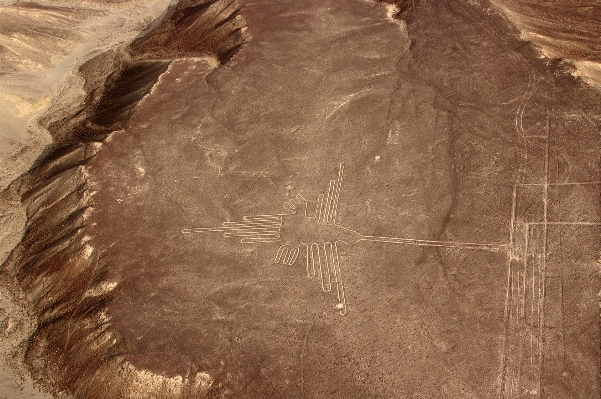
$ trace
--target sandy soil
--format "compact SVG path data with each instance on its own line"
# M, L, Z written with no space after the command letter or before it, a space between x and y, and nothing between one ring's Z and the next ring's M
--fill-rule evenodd
M516 243L515 256L527 266L510 266L508 292L490 294L489 287L504 283L505 276L484 268L466 274L463 264L492 265L504 262L495 253L466 258L453 250L440 254L409 250L401 255L402 263L424 269L420 272L405 271L418 282L408 289L396 279L398 253L375 246L344 258L358 267L350 273L349 311L372 313L353 322L316 324L317 317L330 319L335 302L330 296L313 304L315 284L297 285L295 273L281 270L266 277L255 265L268 262L274 253L216 244L205 247L178 235L180 227L197 221L208 224L275 209L302 187L306 195L316 199L343 160L349 167L346 220L372 234L451 240L474 239L503 244L511 200L511 189L516 173L521 175L519 183L539 183L545 143L535 138L503 153L503 146L469 137L447 135L458 126L472 133L484 126L511 129L517 114L535 137L545 126L544 110L550 90L544 72L516 73L512 86L496 92L497 82L478 81L503 110L482 116L466 110L482 99L464 90L459 72L452 82L436 74L440 60L418 40L414 54L420 83L395 84L408 71L401 61L408 44L405 26L386 18L386 11L371 5L349 6L344 18L362 14L364 26L338 22L339 6L307 3L291 15L306 15L297 30L291 29L295 18L280 9L264 9L252 2L245 12L258 47L249 46L232 65L214 72L215 61L195 60L175 62L157 86L157 92L141 107L130 132L114 134L91 169L97 173L97 187L101 187L96 245L115 248L110 286L123 285L111 313L132 354L128 361L150 371L147 379L193 372L218 380L226 390L300 392L320 398L325 390L342 397L440 391L451 397L483 397L490 391L471 384L475 379L512 395L518 359L506 350L521 347L519 294L534 304L517 281L532 282L537 278L524 270L540 253ZM48 121L73 112L84 101L83 80L74 73L86 60L102 51L128 43L167 8L169 0L139 2L63 1L38 1L54 9L25 8L10 1L0 1L0 43L11 52L1 60L0 91L0 190L29 168L53 140L38 120L44 115ZM0 398L49 398L35 387L23 364L24 345L36 329L33 312L14 280L0 282ZM594 158L598 147L588 133L600 122L593 109L570 109L568 98L557 118L559 133L550 143L553 184L598 177L598 165L579 162L576 149L566 145L569 127ZM561 395L586 380L586 364L595 336L568 327L548 341L562 343L564 352L542 347L561 366L537 377ZM523 37L540 45L548 56L568 58L588 82L599 84L599 64L589 60L596 52L594 39L580 57L568 45L561 52L550 30L545 33L530 23L529 14L513 2L497 1L522 29ZM17 192L6 190L0 199L0 265L22 237L26 217ZM596 194L553 188L548 193L550 215L558 220L597 218L596 205L585 201ZM571 255L582 268L589 268L596 245L577 247L578 240L589 241L598 234L566 229L550 230L552 252ZM591 299L574 297L577 287L595 288L576 272L565 285L549 285L549 295L566 295L574 326L588 324ZM222 352L189 342L197 323L214 323L248 305L253 315L235 320L220 334ZM271 302L267 312L285 322L290 346L278 346L264 337L280 337L268 323L259 323L263 338L244 332L244 323L258 323L267 310L252 301L255 296ZM194 280L197 259L208 254L240 267L204 283ZM277 366L254 370L272 376L273 386L252 387L245 369L222 361L233 353L252 366L257 360ZM444 32L428 45L447 56L444 72L468 68L452 57L467 50L461 43L446 43ZM525 224L537 222L539 192L520 191L516 217ZM138 221L157 237L169 231L160 246L144 240L147 231L136 231L129 242L112 242L112 228L126 230ZM505 309L505 351L489 362L473 357L474 348L498 349L493 342ZM155 320L174 324L170 311L194 315L171 343L172 330L156 328ZM172 143L182 153L174 170L162 134L175 123L179 127ZM164 111L167 98L174 119L161 130L145 122ZM426 356L437 365L435 376L413 385L407 382L429 372L418 360ZM358 370L321 362L325 354L361 364ZM521 157L519 150L532 154L522 170L499 171ZM467 193L491 194L497 188L503 201L472 201ZM171 274L161 263L168 252L186 277ZM333 51L315 52L325 44L334 47L350 46L353 53L336 58ZM375 342L362 341L374 323L391 329L377 334ZM178 84L199 88L182 106ZM145 245L153 247L150 255L125 259L117 252L134 253ZM518 225L512 232L540 241L537 230ZM409 308L406 319L390 313L388 302ZM213 197L198 189L198 170L206 174L201 183L214 188ZM309 104L289 93L290 86L310 94ZM374 299L383 285L403 293ZM389 331L410 330L416 341L408 342ZM212 316L197 311L197 301L214 306ZM361 151L349 153L346 142L362 140ZM380 60L375 70L351 57ZM484 226L477 225L487 208L496 210ZM494 79L496 71L481 72L494 63L491 58L477 72ZM392 373L401 357L407 370L399 375ZM231 293L247 298L243 304L228 302ZM228 285L230 279L255 282L242 287ZM213 294L207 297L196 295L198 283ZM504 362L503 381L495 380L499 362ZM190 111L191 103L212 111L205 114ZM396 345L410 354L395 356L389 348ZM284 45L288 40L303 45L295 52ZM349 26L363 33L337 36ZM473 177L495 175L482 186ZM279 294L269 290L269 280L279 283ZM364 88L353 80L358 75L370 82ZM460 119L475 120L478 127L462 125ZM189 193L203 199L203 206L196 206ZM311 38L311 29L325 35L327 39ZM351 125L356 135L340 140ZM304 372L305 361L312 362L317 369ZM534 368L524 371L525 380L537 374ZM460 168L466 173L457 181L453 169ZM418 99L416 104L401 101L407 95ZM129 317L133 305L139 308L139 316ZM362 46L364 34L375 47ZM565 346L578 357L566 359ZM312 138L300 143L294 141L299 135ZM565 206L566 201L579 202L573 209ZM597 384L581 392L598 392ZM561 254L548 264L564 262ZM212 359L199 360L208 349ZM529 394L536 395L536 384L531 383ZM466 235L476 225L477 237ZM235 349L231 339L245 342ZM244 104L253 104L253 111L244 111ZM147 131L156 135L145 143ZM511 127L496 121L505 117ZM461 330L476 331L467 338ZM149 269L137 267L143 259ZM117 172L112 162L123 163ZM268 20L281 12L281 20ZM162 306L168 313L154 312ZM448 119L448 110L458 111ZM162 213L149 216L158 207Z
M590 397L599 392L597 330L583 336L575 325L595 324L598 280L594 276L599 225L598 184L586 188L600 176L596 96L555 65L547 64L509 32L502 17L456 1L419 7L413 23L396 25L386 18L385 9L369 8L368 3L318 1L289 6L279 2L249 2L242 12L253 38L228 65L214 70L203 60L176 60L137 108L128 129L113 134L88 168L95 190L89 245L103 249L114 296L106 311L121 339L118 344L125 361L156 375L173 378L201 372L209 375L219 396L335 398L537 396L542 388L551 397ZM273 264L280 244L267 239L277 229L285 248L321 247L324 259L334 241L340 245L340 269L330 274L338 290L343 280L346 296L324 293L318 279L307 279L303 253L294 264ZM327 188L343 162L345 170L336 223L325 226L277 214L298 194L315 202L321 192L330 201ZM249 242L218 234L180 234L183 228L220 226L226 220ZM257 218L245 221L243 216L268 214L282 225ZM591 123L571 117L580 107ZM253 235L252 223L265 234L262 240ZM182 98L180 85L196 89ZM336 310L339 303L348 312L342 318ZM384 245L397 242L440 245ZM367 234L376 242L358 242ZM572 98L588 98L577 105Z

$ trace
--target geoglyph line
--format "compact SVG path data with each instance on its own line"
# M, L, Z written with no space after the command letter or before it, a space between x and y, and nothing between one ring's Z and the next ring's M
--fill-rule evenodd
M183 234L200 233L209 233L213 232L222 233L224 237L239 237L242 243L262 243L277 242L280 238L282 219L282 214L274 215L244 216L242 222L231 222L229 221L223 222L221 227L206 227L185 229L181 230Z
M542 396L542 378L541 378L544 362L544 355L542 345L544 341L545 311L546 268L547 245L548 203L549 177L549 144L550 122L549 116L547 116L545 128L546 130L545 151L544 170L545 182L543 192L543 226L542 261L541 268L539 272L540 279L539 294L539 315L540 319L539 324L539 340L540 344L539 357L538 394Z
M582 185L601 185L601 181L585 181L581 182L573 182L551 183L521 183L514 185L517 186L542 186L544 187L545 185L550 186L561 186Z
M530 394L540 397L541 391L541 374L544 363L544 356L542 342L544 333L545 285L547 241L547 229L549 224L573 224L569 222L548 222L548 215L549 165L549 152L550 118L547 116L545 127L546 131L545 142L544 169L544 183L519 183L514 185L512 199L512 214L510 224L510 247L508 263L508 277L507 281L503 354L501 380L501 396L505 398L521 397L524 389ZM521 256L517 256L514 238L517 227L515 210L519 200L516 189L520 186L538 186L543 188L542 198L543 208L543 220L539 222L531 222L521 223L525 230L523 243L524 252ZM536 387L524 387L522 381L524 366L525 341L528 334L530 339L529 352L530 363L528 370L535 380ZM526 323L526 288L529 270L531 271L530 326L530 334L525 333ZM530 235L533 231L530 226L542 226L542 231L540 255L538 245L532 247ZM528 268L530 249L534 249L532 267ZM514 269L513 261L521 263L520 267ZM518 134L524 133L520 123ZM521 139L527 138L522 134Z
M496 252L505 252L510 247L505 244L494 244L470 242L452 242L432 240L415 239L391 237L363 236L359 241L366 241L412 245L419 246L438 247L453 248L477 250L486 250Z
M544 139L544 183L518 183L513 186L512 211L510 222L507 283L504 318L503 352L501 374L501 398L543 397L542 377L545 366L545 340L547 296L547 279L552 278L560 278L560 327L564 325L563 300L563 281L561 275L550 275L547 270L548 230L549 226L601 227L601 221L549 221L549 187L570 186L600 185L601 181L591 181L551 183L549 177L549 152L551 134L550 123L550 116L547 116L545 125L546 135L541 137ZM525 222L516 220L516 207L520 202L516 187L531 186L541 187L542 220ZM518 231L523 231L523 238L515 242ZM562 330L561 343L563 352L565 344ZM522 126L519 122L516 126L519 136ZM517 111L520 117L523 109ZM529 375L525 380L524 375Z
M241 221L226 221L219 227L201 227L181 230L183 234L200 233L221 233L225 237L239 238L241 243L255 244L281 242L274 258L274 264L292 265L300 258L304 257L307 277L311 279L319 277L322 291L329 293L335 290L338 301L335 306L341 315L347 314L345 290L338 249L338 242L352 245L362 242L375 242L416 246L470 250L483 250L497 252L506 252L512 245L488 243L448 241L395 237L364 235L354 230L343 227L337 223L340 197L345 165L340 163L336 178L329 180L325 195L319 194L316 201L311 203L316 205L314 215L308 210L309 202L300 194L282 204L284 213L244 216ZM323 242L308 242L303 239L296 245L282 239L284 221L293 216L304 216L305 220L316 223L315 231L319 225L331 226L330 236L323 237Z

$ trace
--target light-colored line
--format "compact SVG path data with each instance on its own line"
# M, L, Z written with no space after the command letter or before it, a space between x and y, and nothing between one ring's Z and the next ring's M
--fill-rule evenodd
M533 360L533 339L534 335L533 331L534 327L534 313L535 283L534 266L533 262L531 269L532 282L531 305L530 320L531 324L530 333L530 363L532 368ZM526 266L528 265L529 253L529 245L530 225L526 223L525 238L525 258Z
M565 225L584 226L601 226L601 222L554 222L550 221L544 222L545 221L541 222L530 222L530 224L537 225L549 226L550 225ZM544 210L543 213L544 215Z
M224 237L258 237L256 238L271 236L279 236L281 232L277 231L265 231L261 232L255 231L245 231L233 232L232 231L224 233Z
M257 226L274 227L281 226L283 222L281 221L283 220L271 221L262 221L257 220L253 221L243 221L239 222L237 221L225 222L223 223L223 227L230 226Z
M511 264L509 264L508 269L507 279L506 286L506 293L504 315L504 323L503 346L503 351L501 369L501 397L504 398L505 396L505 388L507 384L507 372L508 356L510 320L509 319L511 291Z
M345 315L347 312L346 302L344 289L344 285L341 272L338 253L337 242L334 242L334 273L336 282L338 305L342 305L342 308L338 310L340 315Z
M315 262L317 261L320 278L321 282L322 290L326 291L324 284L323 272L322 269L320 252L320 248L318 244L316 243L312 243L310 247L311 257L312 261L313 269L315 269Z
M307 277L309 278L313 278L316 276L316 272L314 262L313 260L312 265L312 269L310 269L310 261L309 247L307 243L301 242L299 245L299 254L303 246L305 249L306 269Z
M329 182L326 200L325 211L325 212L322 218L322 223L328 223L329 219L329 215L332 197L333 185L334 180L330 180Z
M300 390L299 399L303 399L304 385L304 370L305 360L304 362L305 353L307 345L308 336L312 329L314 324L315 323L311 322L310 326L306 333L305 334L303 341L303 345L302 350L300 356L301 364L300 379L301 381L300 386Z
M281 224L275 224L271 225L263 224L250 224L246 225L242 224L236 224L232 225L222 226L223 231L238 230L278 230L281 228Z
M332 268L333 278L333 282L334 284L338 284L341 280L341 274L340 276L338 265L339 267L338 260L337 243L335 240L334 243L330 243L332 250L331 262Z
M528 153L527 140L524 133L522 120L525 107L528 100L532 94L533 90L533 85L534 77L532 71L529 71L528 76L528 84L521 101L516 111L515 124L518 137L522 142L522 161L518 171L518 182L523 181L525 178L527 170L528 158Z
M326 194L323 194L322 207L321 212L321 216L318 220L319 223L323 223L327 216L327 210L328 194L328 190L326 190Z
M526 338L525 328L526 326L526 294L527 290L526 285L528 271L527 256L527 241L526 239L525 252L526 254L523 261L521 289L520 302L518 315L519 335L519 352L518 375L517 385L518 387L518 397L519 397L522 385L522 381L524 357L524 349Z
M330 182L330 183L332 187L332 194L330 203L329 208L327 214L327 218L326 222L329 224L333 223L332 222L333 216L333 209L335 204L336 196L336 192L337 180L333 179Z
M499 252L506 251L508 247L506 244L493 244L481 243L459 242L450 242L431 240L414 239L390 237L370 236L363 236L357 241L366 241L390 243L421 246L438 247L456 248L480 250L487 250L495 252Z
M253 238L277 238L281 235L274 233L263 233L251 232L247 232L233 233L229 232L224 234L225 237L232 237Z
M510 223L509 246L509 261L510 263L514 256L513 252L514 240L515 218L517 203L517 187L514 185L512 195L512 201L511 216Z
M505 390L507 374L507 369L509 344L510 318L511 287L512 271L513 246L514 240L514 231L517 191L515 184L513 190L509 237L509 247L507 259L507 270L506 292L504 312L504 323L503 346L503 351L501 369L501 397L505 397Z
M518 137L523 137L524 135L522 119L523 119L523 115L527 101L531 95L532 87L532 78L530 73L529 78L528 84L521 101L516 111L515 120L515 124L516 130L518 134Z
M545 314L545 301L546 279L546 263L547 241L548 207L549 172L549 146L550 124L550 117L547 115L546 124L546 131L547 135L545 145L545 162L544 166L545 170L545 184L543 192L543 241L542 264L542 273L541 280L542 280L540 313L539 334L540 347L539 352L539 375L538 386L539 398L542 398L542 387L541 387L544 362L544 336Z
M318 197L318 201L316 219L317 222L320 223L322 218L324 203L323 204L324 195L322 194L321 193Z
M223 228L188 228L182 230L182 234L202 233L209 232L224 232Z
M225 223L229 224L252 225L277 226L281 226L283 222L282 218L275 220L266 219L262 220L260 219L248 220L238 221L224 222L225 225Z
M287 258L285 259L284 264L291 265L293 265L296 261L297 258L299 254L299 247L295 247L297 248L292 248L289 250Z
M540 239L536 237L535 230L532 230L532 245L533 249L532 253L533 261L533 273L536 273L536 278L533 282L533 300L536 301L533 312L533 326L532 330L534 334L534 342L533 357L536 362L535 365L538 371L538 360L539 356L537 354L540 349L540 336L538 332L540 324L540 291L541 273L540 260L538 255L540 252Z
M522 297L521 314L523 322L525 323L526 315L525 306L526 308L526 286L528 270L527 267L527 257L525 257L523 262L523 266L522 293Z
M222 223L226 223L230 224L232 223L247 224L255 224L260 223L271 224L282 223L282 217L280 216L276 217L278 218L256 217L250 218L246 216L245 215L241 221L226 221Z
M525 91L521 101L516 111L515 122L515 126L519 137L524 135L522 121L523 117L523 113L527 102L531 94L533 82L532 84L533 77L532 79L532 74L529 70L528 79L528 83Z
M534 309L535 315L533 319L536 323L533 327L534 337L534 365L537 391L541 388L542 380L540 362L542 354L541 336L540 332L541 328L541 316L542 310L541 306L542 272L542 263L541 258L542 245L541 238L542 234L540 229L537 229L538 233L533 230L531 243L534 248L532 252L533 259L536 264L535 270L537 274L536 283L534 287L534 297L536 300L536 305Z
M518 177L518 182L521 181L523 182L526 178L526 175L528 167L528 148L526 140L523 136L522 138L523 145L522 150L523 159L522 162L522 166L520 167L521 171L517 171L521 174Z
M263 243L271 243L276 242L279 240L280 236L279 235L275 238L244 238L239 241L244 244Z
M213 232L222 232L227 231L227 229L222 227L218 227L214 228L195 228L191 229L192 231L196 233Z
M292 265L296 259L295 252L294 248L289 248L283 263L286 265ZM298 254L298 248L296 254L297 256Z
M328 224L333 224L334 222L334 210L336 206L337 208L337 198L338 186L339 182L337 178L332 180L333 184L333 192L331 204L330 207Z
M278 226L276 227L231 227L227 229L224 229L224 232L228 233L232 232L237 233L237 232L252 233L279 233L280 231L280 227Z
M242 218L242 221L241 221L222 222L225 224L226 223L231 224L229 223L250 224L280 224L282 223L282 219L283 218L279 217L277 219L261 218L246 219Z
M234 230L235 231L228 231L223 233L223 237L253 237L276 236L280 236L280 231L278 230L274 231L270 230L260 231L254 231L242 230L238 231Z
M295 213L295 209L288 203L290 202L285 202L283 205L284 210L288 213L286 214L293 214Z
M559 270L560 286L560 307L561 329L561 345L562 349L561 364L562 369L566 369L565 335L564 309L564 288L563 265L560 264ZM560 227L559 232L558 243L558 250L559 254L563 254L562 237L562 230ZM559 165L556 161L556 171L558 177L559 175ZM556 158L559 158L559 150L556 146ZM557 200L561 205L561 199L559 195L558 196Z
M519 351L521 348L521 342L520 319L520 300L521 294L520 290L521 282L521 277L519 268L516 268L515 285L517 285L516 289L517 293L514 300L515 302L515 310L514 321L515 337L517 353L514 354L514 362L513 375L514 373L513 381L514 391L519 392L520 371L520 356Z
M533 135L526 135L522 136L522 138L527 139L531 139L536 138L543 139L547 138L545 136Z
M277 240L281 237L280 236L279 234L244 234L246 235L240 234L236 235L232 234L233 235L227 235L224 237L230 237L237 238L241 240L248 240L252 239L263 240Z
M224 222L222 226L222 228L228 229L237 228L279 228L282 224L282 222L272 223L260 223L248 222L244 223L232 222Z
M515 335L514 337L515 329L514 327L515 311L513 308L513 304L515 301L517 305L515 290L515 273L512 269L511 278L511 297L509 315L509 321L510 325L509 329L511 342L515 344ZM515 353L512 351L511 358L511 362L512 366L510 372L510 385L509 392L512 397L515 389L515 375L516 371L515 362ZM512 345L512 349L513 350L515 345Z
M322 282L322 290L325 292L330 292L332 289L330 269L330 259L328 259L332 256L328 254L328 243L330 248L330 254L332 251L331 242L324 242L324 255L326 271L325 275L322 269L322 266L324 262L320 262L320 274ZM325 280L324 275L328 282L324 284Z
M533 229L533 246L534 248L532 252L533 254L533 269L536 273L536 279L535 284L533 288L533 297L536 301L536 305L534 310L533 323L533 332L535 332L535 345L534 352L538 353L540 349L540 337L538 332L540 323L540 283L541 271L540 262L538 258L538 254L540 250L535 234L536 234ZM536 367L538 367L538 355L535 355L536 361Z
M337 216L337 212L339 200L341 189L343 174L344 169L344 165L342 162L339 166L339 169L337 183L335 197L335 204L333 209L332 220L332 224L336 223Z
M274 263L279 263L283 256L286 245L284 244L279 247L276 253L276 255L274 259Z
M519 132L523 138L525 135L524 136L523 123L523 114L525 110L527 98L525 97L524 96L524 101L522 104L521 109L519 115ZM528 97L530 96L528 93Z
M223 229L226 232L279 232L281 228L280 226L266 227L261 227L257 226L255 227L231 227Z
M553 183L548 183L548 186L560 186L581 185L601 185L601 181L591 181L589 182L575 182ZM518 183L520 184L516 184L516 186L537 186L544 187L546 183Z
M282 220L282 216L288 216L285 214L260 214L262 215L257 215L243 216L243 220L250 220L248 221L255 220Z

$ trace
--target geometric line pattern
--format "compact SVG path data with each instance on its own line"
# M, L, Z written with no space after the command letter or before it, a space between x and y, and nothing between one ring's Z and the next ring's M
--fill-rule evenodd
M283 204L282 213L248 216L244 216L241 221L228 221L217 227L207 227L187 228L182 230L183 234L202 233L220 233L225 237L233 237L245 244L280 243L274 258L274 264L294 265L300 258L304 258L305 273L309 279L318 278L323 292L336 294L337 301L335 307L341 316L347 313L345 290L339 255L339 244L343 243L351 246L361 242L375 242L419 246L456 248L470 250L482 250L506 253L509 245L468 242L450 242L434 240L366 235L342 226L338 223L339 207L344 171L344 164L340 164L335 178L331 179L324 194L319 194L315 201L306 200L300 193Z
M549 183L549 162L550 116L546 116L545 135L531 136L520 136L524 140L544 140L543 179L542 183L520 183L513 186L512 212L510 224L508 268L504 317L504 339L501 370L501 398L541 398L543 394L542 383L546 357L546 334L549 329L558 327L547 324L546 315L548 308L548 282L550 278L557 279L560 293L559 298L553 307L559 309L561 323L563 327L563 282L560 275L549 275L548 270L548 235L550 226L601 227L601 223L596 221L549 220L549 189L553 187L601 185L598 181ZM542 189L539 200L542 205L542 216L540 220L521 220L516 215L516 209L527 201L518 194L519 188L534 187ZM562 347L559 351L565 351L562 328ZM524 156L529 155L524 150Z

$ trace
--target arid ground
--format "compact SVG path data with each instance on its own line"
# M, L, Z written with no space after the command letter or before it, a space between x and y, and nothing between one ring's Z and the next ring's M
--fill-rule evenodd
M0 379L0 398L597 398L601 393L601 326L599 318L601 227L601 74L600 3L540 4L523 0L468 1L258 0L184 0L171 2L8 3L0 6L1 86L5 87L2 129L2 265L0 269L0 330L4 335Z

